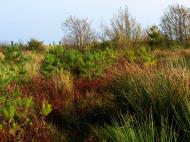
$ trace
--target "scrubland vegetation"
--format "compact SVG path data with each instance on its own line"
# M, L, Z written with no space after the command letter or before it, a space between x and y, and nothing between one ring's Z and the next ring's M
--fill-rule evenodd
M59 142L63 141L74 142L171 142L190 142L190 33L190 12L188 8L178 5L171 5L162 16L160 26L153 25L145 29L130 15L127 9L121 10L114 16L109 26L104 26L101 33L97 34L92 28L88 19L82 19L74 17L70 17L61 25L64 32L63 43L46 45L42 42L32 38L28 43L1 43L0 48L0 141L13 142L11 141L38 142Z

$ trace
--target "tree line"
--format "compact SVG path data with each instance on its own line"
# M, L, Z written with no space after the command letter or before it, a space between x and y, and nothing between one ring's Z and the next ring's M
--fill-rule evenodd
M102 46L106 46L111 45L118 48L132 47L136 47L141 46L143 43L152 47L190 47L190 9L182 5L175 4L177 5L170 5L165 11L161 17L160 24L158 25L152 25L147 28L143 28L129 12L127 7L124 9L120 9L117 14L115 14L111 20L109 25L103 25L101 32L97 33L92 27L91 22L88 18L80 18L71 16L62 23L62 29L64 32L63 43L68 46L72 47L76 47L80 50L86 49L94 46L101 43Z

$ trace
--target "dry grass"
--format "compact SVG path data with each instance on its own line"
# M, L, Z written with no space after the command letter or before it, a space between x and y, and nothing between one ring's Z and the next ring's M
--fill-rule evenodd
M68 71L62 71L64 70L57 72L53 77L53 79L58 89L62 89L69 94L72 94L73 90L73 78L72 74Z
M40 72L39 71L41 61L43 57L43 56L42 54L34 53L30 51L26 51L23 53L27 56L31 57L31 61L29 62L25 65L27 71L27 75L28 77L26 78L30 79L34 77L39 76Z
M4 59L4 55L1 51L0 53L0 60L3 60Z
M153 51L152 54L159 59L160 58L174 58L184 56L190 56L190 49L185 49L171 50L163 50L157 49Z

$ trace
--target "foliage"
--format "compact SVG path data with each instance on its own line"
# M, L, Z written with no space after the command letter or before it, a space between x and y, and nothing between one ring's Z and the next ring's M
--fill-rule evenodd
M12 73L9 69L5 68L4 68L2 64L0 64L0 93L1 95L4 91L4 88L14 79Z
M84 50L84 49L89 47L91 43L95 40L95 34L92 28L91 29L91 24L88 19L89 18L79 18L71 16L69 18L65 20L66 21L62 24L62 28L65 33L64 38L64 43L67 45L76 47L80 50Z
M51 104L47 103L49 102L43 101L42 106L41 115L46 116L52 111L52 108Z
M190 9L189 8L182 5L176 4L174 5L172 5L168 6L168 8L164 13L161 19L161 26L163 34L165 35L166 43L171 47L170 43L175 42L178 44L176 45L187 46L188 39L190 34L189 28L190 21L189 17L190 13Z
M1 66L2 64L2 69L0 70L8 70L7 72L16 78L19 79L25 76L27 71L26 72L25 64L30 61L30 57L25 56L21 50L17 45L13 45L9 47L8 47L3 50L4 57L3 60L0 61Z
M86 76L91 78L92 77L101 76L105 70L105 69L110 67L113 63L113 62L116 57L116 53L117 52L112 49L106 49L103 51L100 50L94 51L79 52L79 51L73 49L69 49L58 47L59 48L54 48L49 50L47 54L44 57L43 62L41 68L41 73L45 75L61 70L66 70L70 71L73 75L77 75Z
M29 108L32 106L33 102L31 98L21 98L20 99L19 94L16 90L16 92L13 92L9 94L3 94L5 95L1 97L0 104L0 111L1 117L5 120L14 120L14 119L17 115L18 119L20 116L18 110L22 109L24 111L28 111L28 107Z
M150 52L147 48L143 47L138 48L140 49L136 49L126 48L124 54L124 55L128 60L131 63L139 63L147 65L150 65L155 64L156 61L153 55L152 56Z
M30 41L28 41L26 49L29 50L33 50L31 51L35 50L38 51L43 51L45 49L42 41L40 41L36 39L30 39Z
M28 58L24 56L22 52L19 47L15 45L14 47L14 45L9 47L8 47L3 50L4 58L3 62L8 64L12 64L23 65L27 60L28 62Z
M149 27L146 32L147 32L148 37L148 41L151 47L154 46L162 46L163 42L163 36L158 26L154 25L150 27Z
M116 44L118 49L119 48L124 48L129 47L136 46L141 39L142 34L142 30L141 26L136 20L136 19L131 16L129 12L127 7L124 9L120 9L116 15L115 14L111 21L111 28L109 31L109 35L111 36L111 40L113 40Z

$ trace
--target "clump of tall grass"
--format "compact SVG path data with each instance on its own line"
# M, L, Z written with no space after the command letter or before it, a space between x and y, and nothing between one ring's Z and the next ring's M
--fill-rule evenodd
M161 51L162 50L157 50L153 51L153 55L154 55L157 61L157 64L159 69L163 68L167 68L166 67L171 69L174 68L189 68L190 62L190 50L188 49L178 49L180 50L173 51L169 50L165 50Z
M73 78L72 74L68 71L61 70L57 72L52 76L52 77L55 82L55 83L57 87L57 89L62 89L68 93L69 94L71 94L73 91Z
M180 135L180 140L183 136L183 140L190 139L190 107L189 102L190 88L189 84L190 80L189 72L183 68L165 69L144 69L138 68L128 68L119 73L117 73L112 81L108 84L108 90L112 93L114 97L113 99L118 112L118 110L125 113L129 113L133 115L136 114L146 117L151 114L157 126L161 126L161 116L168 119L168 124L174 124L176 129Z
M39 71L42 58L42 54L35 53L31 51L25 51L24 54L25 56L30 57L31 60L25 64L25 69L26 67L27 74L26 78L29 79L31 79L37 76L40 76L40 71Z
M0 53L0 60L3 60L5 56L4 55L1 51Z
M159 129L155 124L153 118L150 116L145 119L134 117L125 117L122 115L119 120L113 120L112 125L106 125L103 127L98 126L93 128L93 132L98 139L99 141L106 142L154 142L176 142L178 137L177 133L173 130L172 126L168 125L167 120L163 118L161 121L161 126Z

